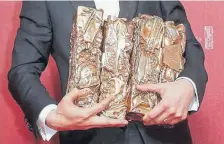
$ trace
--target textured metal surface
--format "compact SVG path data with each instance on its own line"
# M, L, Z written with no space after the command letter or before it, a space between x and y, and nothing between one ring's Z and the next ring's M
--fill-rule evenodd
M129 112L126 117L129 120L134 120L141 121L142 116L147 112L154 108L158 104L161 99L157 93L151 92L141 92L136 89L134 85L141 84L145 84L150 83L155 84L157 83L174 81L175 79L183 68L184 61L182 57L182 54L184 50L186 38L185 37L185 30L183 25L179 25L175 27L173 22L165 22L160 18L155 16L145 15L141 15L133 20L136 25L134 39L134 46L133 53L131 59L132 67L131 71L132 75L131 80L131 93L128 99L128 110Z
M100 63L101 51L100 51L102 39L102 32L101 27L103 23L103 11L85 7L79 6L76 15L74 19L73 28L70 41L71 43L71 47L69 65L69 75L67 89L67 93L71 91L72 89L76 88L80 89L85 88L91 88L91 93L77 99L75 103L81 107L89 107L93 105L97 102L99 94L100 82Z
M125 19L113 17L108 17L107 21L103 23L103 11L84 7L78 7L77 13L75 17L71 39L71 47L69 73L67 93L71 91L74 88L82 89L83 88L91 88L91 93L78 98L75 103L79 106L84 107L90 107L96 103L101 101L109 96L115 96L115 100L111 102L108 108L101 113L104 116L117 119L124 119L141 121L142 116L147 112L154 108L158 104L161 99L158 93L152 92L143 92L136 90L135 85L151 83L155 84L174 81L183 69L184 61L182 55L184 51L186 42L185 29L184 25L180 24L175 26L174 22L168 21L164 22L160 17L148 15L140 15L129 22Z
M184 63L185 61L183 57L183 54L185 50L186 40L185 28L184 25L180 24L176 26L175 25L173 22L165 22L164 28L163 45L162 43L163 55L162 70L160 76L160 83L171 82L175 80L178 76L180 72L184 69Z
M133 23L129 23L126 19L122 19L114 18L116 19L108 18L108 21L104 25L103 30L104 28L104 37L103 48L104 50L102 58L101 84L99 101L103 100L106 96L116 96L115 100L111 103L108 109L102 112L102 115L112 118L124 119L126 114L127 108L126 104L127 96L128 81L130 76L130 64L129 62L133 46L133 42L132 42L134 26Z

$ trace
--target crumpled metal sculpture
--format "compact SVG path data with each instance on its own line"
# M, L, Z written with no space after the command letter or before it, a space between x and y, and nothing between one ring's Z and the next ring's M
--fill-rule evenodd
M130 76L130 62L129 62L133 46L132 40L133 36L134 26L132 22L129 22L125 19L120 19L112 17L109 17L107 23L106 21L103 28L104 30L103 52L102 59L101 84L100 90L101 94L100 93L99 102L108 96L116 96L115 100L111 102L108 108L104 111L102 113L104 116L117 119L124 119L126 115L127 109L126 103L127 97L128 83Z
M163 55L162 70L160 76L160 83L171 82L175 80L178 76L179 74L184 68L185 59L183 58L183 54L185 50L186 40L186 33L185 26L182 24L175 26L175 23L171 21L168 21L164 23L164 33L162 47L163 51Z
M97 103L99 95L100 81L100 64L101 52L100 50L103 36L102 35L102 31L101 27L103 24L103 11L85 7L79 6L74 19L73 27L70 41L71 45L70 55L69 62L69 74L67 88L67 93L69 93L72 89L77 88L77 89L90 88L91 92L82 97L78 97L75 104L81 107L90 107Z
M185 49L186 37L184 25L180 24L176 26L174 22L170 21L163 21L160 17L148 15L140 15L129 22L125 19L109 17L107 22L103 22L103 11L85 7L79 6L75 17L70 42L71 42L71 46L69 62L69 74L67 88L67 93L76 88L80 89L85 88L90 88L92 93L86 93L86 95L78 98L75 102L75 104L81 107L90 107L106 98L108 96L114 96L116 97L114 101L110 103L109 107L100 114L104 116L117 119L124 119L141 121L144 114L153 109L158 104L161 99L158 93L150 92L144 92L138 91L134 86L138 84L157 83L171 82L175 80L183 69L184 62L183 53Z
M142 15L134 19L136 25L134 39L134 46L133 53L131 58L132 68L131 89L131 93L128 99L128 111L126 119L131 120L141 121L144 114L151 110L158 104L161 99L158 93L150 92L144 92L138 91L134 86L138 84L142 84L153 83L153 84L173 81L177 78L178 74L182 71L184 62L182 55L185 47L185 30L183 25L181 24L175 27L174 22L164 22L161 18L154 16L146 15Z

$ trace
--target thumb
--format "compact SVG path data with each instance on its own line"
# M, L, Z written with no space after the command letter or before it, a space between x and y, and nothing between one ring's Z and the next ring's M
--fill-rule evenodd
M83 96L89 93L90 93L90 89L86 88L80 90L76 88L75 87L72 91L67 94L66 93L66 97L70 100L73 101L78 98L78 97Z
M161 94L162 92L163 87L162 86L164 85L160 84L145 84L141 85L136 85L136 88L141 91L148 92L156 92Z

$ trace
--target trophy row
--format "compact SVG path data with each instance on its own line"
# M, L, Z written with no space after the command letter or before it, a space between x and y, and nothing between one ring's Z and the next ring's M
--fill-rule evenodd
M152 109L161 99L158 93L152 92L143 92L136 89L136 85L147 84L149 83L154 84L174 81L183 69L184 63L183 52L184 54L186 39L185 28L183 24L174 25L176 24L171 21L164 21L160 17L143 14L139 14L139 16L134 18L130 21L124 18L120 18L108 16L107 22L103 20L103 10L99 10L87 7L79 6L74 17L73 25L70 42L71 44L69 63L69 73L67 87L67 93L68 93L75 88L79 89L88 88L92 91L82 96L77 98L74 103L80 107L90 107L106 98L106 97L115 96L115 98L110 104L108 108L100 114L104 116L116 119L124 119L141 121L144 114Z

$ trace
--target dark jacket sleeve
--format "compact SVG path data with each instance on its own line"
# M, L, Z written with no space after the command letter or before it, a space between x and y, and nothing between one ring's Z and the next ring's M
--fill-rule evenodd
M45 2L41 1L33 2L35 1L30 2L26 1L28 2L23 2L22 8L20 16L20 24L15 41L14 47L12 55L12 65L10 70L8 74L8 82L9 90L16 101L24 112L25 116L32 127L36 135L37 130L36 127L36 122L38 118L39 114L44 107L50 104L54 104L57 102L52 99L47 91L40 81L40 77L42 72L45 68L47 64L51 48L52 32L51 25L47 9Z
M196 39L192 31L183 6L179 1L161 1L161 6L163 18L166 20L174 21L177 25L181 23L185 25L186 31L186 36L187 40L186 45L186 49L184 55L186 62L184 66L184 69L179 76L180 77L187 77L191 79L195 84L196 86L200 104L202 102L208 78L207 73L204 66L204 53L202 48L200 44Z

